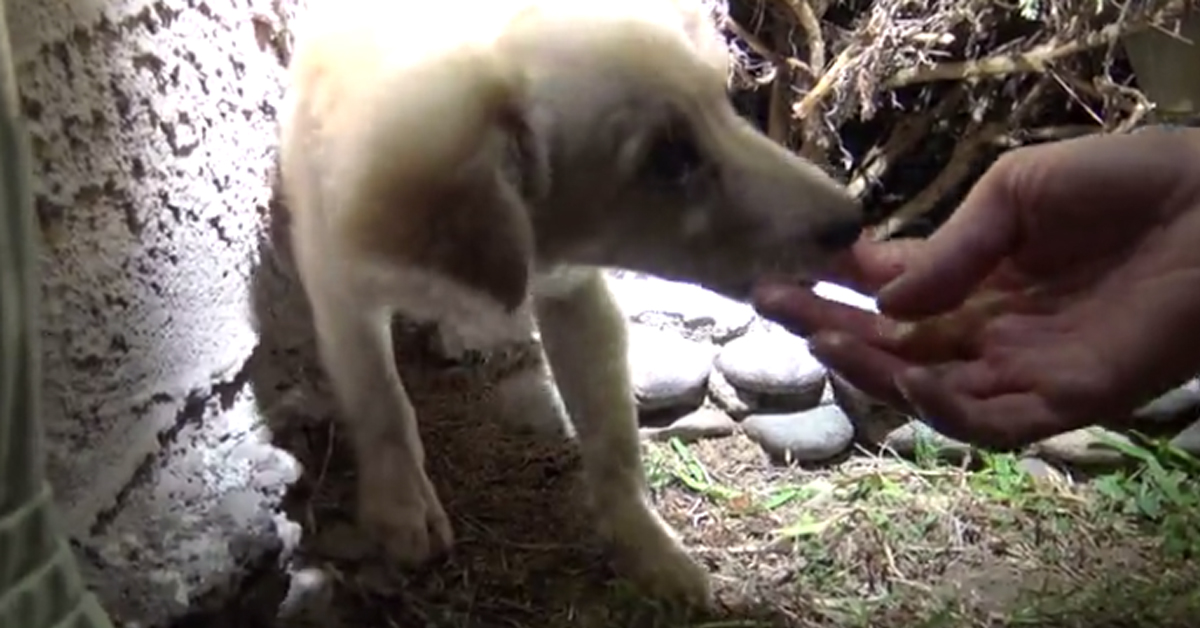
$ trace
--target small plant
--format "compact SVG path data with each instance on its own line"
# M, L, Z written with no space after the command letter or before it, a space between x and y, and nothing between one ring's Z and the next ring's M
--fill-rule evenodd
M1134 434L1135 442L1126 442L1104 436L1105 443L1139 465L1132 471L1119 471L1098 478L1093 486L1102 498L1101 507L1132 518L1139 523L1156 527L1161 534L1164 552L1176 557L1191 557L1200 553L1200 460L1164 441L1151 439L1139 434Z

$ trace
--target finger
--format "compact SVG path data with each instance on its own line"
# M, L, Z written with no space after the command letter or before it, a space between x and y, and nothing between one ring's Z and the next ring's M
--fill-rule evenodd
M815 335L810 341L810 348L814 356L829 369L838 373L841 377L866 394L903 412L912 412L912 407L894 385L895 377L911 365L900 358L874 347L852 336L838 332L826 332Z
M925 240L913 238L900 239L883 242L874 242L864 238L855 244L848 253L835 260L831 277L833 282L864 294L874 295L885 285L903 272L911 260L920 254L921 249L925 244Z
M1017 150L996 162L972 188L963 202L944 224L931 235L915 258L908 260L904 272L878 291L878 303L880 310L894 317L908 320L942 313L957 306L988 276L1016 245L1020 226L1015 189L1026 178L1023 172L1030 168L1020 160L1031 157L1025 150Z
M984 447L1001 450L1017 449L1048 437L1077 428L1069 418L1060 415L1040 396L1031 392L1017 392L989 397L976 397L954 388L925 368L913 367L898 374L893 385L911 405L920 418L936 431L952 438Z
M853 335L867 342L885 348L894 346L899 335L895 323L874 313L849 305L823 298L806 287L772 284L765 284L756 288L753 297L754 305L760 314L782 326L790 332L806 338L821 331L838 331Z

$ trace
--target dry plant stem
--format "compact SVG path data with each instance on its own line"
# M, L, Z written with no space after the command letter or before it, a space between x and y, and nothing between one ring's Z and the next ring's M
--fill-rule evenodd
M825 43L818 15L809 0L782 0L804 33L808 55L807 64L815 73L821 73L825 66ZM826 160L823 147L823 130L819 116L809 116L801 119L801 142L799 154L821 166ZM777 110L775 106L786 107L785 98L794 79L791 72L780 72L776 79L780 91L773 92L771 116L781 113L786 116L786 112ZM785 50L788 43L786 33L781 31L778 40L778 49ZM775 101L776 96L781 100Z
M1075 138L1104 132L1104 128L1098 125L1068 125L1062 126L1045 127L1019 130L994 138L994 143L999 146L1007 148L1013 148L1034 142L1043 142L1056 141Z
M777 68L788 68L811 78L815 75L811 67L798 59L794 57L779 54L754 34L731 18L725 20L726 27L737 37L743 40L751 50L768 61Z
M965 80L1027 72L1043 73L1048 64L1058 59L1090 49L1112 44L1126 35L1154 26L1162 20L1170 19L1185 9L1188 3L1183 1L1171 2L1148 17L1134 21L1125 21L1114 23L1069 42L1052 41L1023 52L1004 54L977 60L936 64L932 66L906 68L897 72L884 83L884 88L893 89L909 85L947 80Z
M843 50L828 69L823 72L820 78L810 91L797 103L792 107L793 117L800 120L807 120L818 107L823 99L836 83L855 57L858 47L853 45Z
M1131 131L1140 124L1143 119L1149 114L1151 108L1141 103L1137 103L1128 117L1114 128L1113 133L1127 133Z
M805 32L808 51L808 64L818 72L823 71L825 64L825 44L818 16L809 0L783 0L796 18L798 24Z
M995 144L999 138L1008 134L1010 128L1016 128L1040 98L1048 83L1048 79L1043 78L1029 92L1022 101L1013 111L1009 120L1002 122L980 123L972 121L964 133L964 138L955 147L947 165L930 184L915 197L896 211L872 231L871 235L877 242L889 238L909 223L932 210L941 199L970 175L975 161L986 148Z
M966 94L966 90L960 87L954 90L939 102L933 110L916 115L903 118L897 125L884 144L872 147L864 157L863 164L849 182L848 189L855 196L861 198L865 195L871 184L879 182L891 166L898 158L914 149L920 141L927 137L935 122L948 115L958 107Z
M1009 129L1008 122L995 122L984 124L972 122L964 132L964 138L955 147L945 168L915 197L901 207L873 230L872 237L877 241L887 239L914 220L932 210L941 199L970 175L975 161L984 150Z

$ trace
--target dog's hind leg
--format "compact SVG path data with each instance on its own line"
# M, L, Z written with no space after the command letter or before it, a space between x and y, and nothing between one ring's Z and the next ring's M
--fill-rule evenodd
M707 604L711 596L707 572L690 558L666 522L661 519L649 501L648 488L640 450L635 403L627 360L626 324L599 270L571 270L574 277L559 290L542 292L535 299L542 342L557 385L579 441L586 480L599 525L599 531L611 545L624 574L657 595L694 604Z

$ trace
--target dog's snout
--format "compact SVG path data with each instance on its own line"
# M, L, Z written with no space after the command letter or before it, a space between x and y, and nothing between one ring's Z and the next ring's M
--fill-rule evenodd
M816 239L819 245L828 250L839 250L848 248L858 240L863 231L863 223L858 220L840 220L823 227L816 235Z

